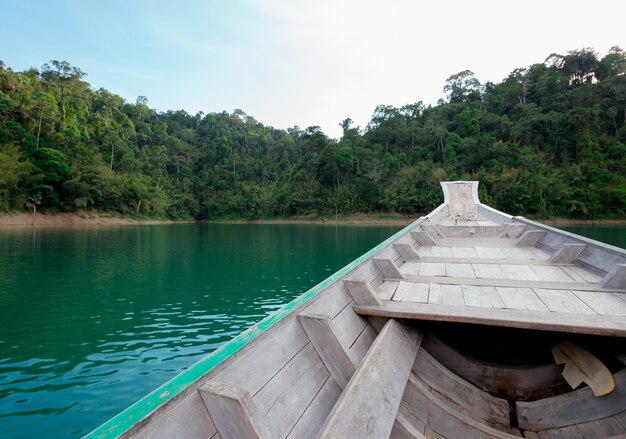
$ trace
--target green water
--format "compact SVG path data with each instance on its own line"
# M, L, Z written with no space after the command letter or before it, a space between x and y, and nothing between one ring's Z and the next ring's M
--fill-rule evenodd
M621 248L626 249L626 226L620 225L592 225L588 226L572 226L560 227L561 229L602 242L608 243Z
M189 225L103 227L78 229L0 229L0 436L4 438L23 437L75 437L84 435L219 346L393 234L399 227L314 226L306 225Z

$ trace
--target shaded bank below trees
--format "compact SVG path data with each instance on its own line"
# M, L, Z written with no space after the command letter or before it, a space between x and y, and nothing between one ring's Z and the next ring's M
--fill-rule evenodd
M443 87L449 98L429 107L420 102L398 108L382 105L376 108L369 125L361 130L348 119L342 121L343 135L338 141L327 137L319 127L279 129L266 126L241 111L190 115L184 111L157 112L149 108L145 96L133 104L104 89L94 90L84 79L85 73L65 62L53 61L39 69L14 72L0 61L0 211L36 210L67 212L82 210L115 211L125 215L204 219L234 216L252 219L304 215L332 216L364 212L397 212L408 216L430 211L442 201L439 180L480 180L481 200L507 213L580 218L626 214L626 53L617 47L602 57L589 48L549 57L543 62L514 71L500 83L481 83L469 70L450 76Z

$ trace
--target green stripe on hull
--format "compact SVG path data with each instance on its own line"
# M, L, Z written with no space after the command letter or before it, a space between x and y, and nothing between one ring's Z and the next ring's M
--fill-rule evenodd
M248 329L155 390L85 436L88 439L117 437L123 434L136 424L145 418L160 406L181 393L188 387L208 373L219 364L235 354L261 334L275 325L295 310L322 292L332 284L343 277L365 260L407 232L419 222L420 218L352 262L261 321Z

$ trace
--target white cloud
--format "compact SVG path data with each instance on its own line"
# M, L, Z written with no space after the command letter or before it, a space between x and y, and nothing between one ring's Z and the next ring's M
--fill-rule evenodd
M615 11L609 14L582 2L527 2L515 4L491 1L475 2L460 1L424 2L397 0L382 2L331 1L305 2L276 0L268 1L260 0L254 4L269 18L270 25L263 36L271 55L264 64L270 74L258 85L266 89L251 100L248 112L264 122L281 127L297 124L304 126L318 124L331 136L340 136L339 121L349 116L364 128L377 104L403 105L421 100L428 104L435 104L438 98L443 97L442 90L446 77L465 69L473 70L481 81L500 81L515 68L541 61L552 52L564 53L568 50L589 46L605 52L609 47L626 43L620 24L622 14ZM614 3L612 8L625 9L620 3ZM282 99L267 99L272 95L279 95Z

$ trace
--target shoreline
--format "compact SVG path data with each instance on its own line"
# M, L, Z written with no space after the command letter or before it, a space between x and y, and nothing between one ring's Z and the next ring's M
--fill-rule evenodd
M74 213L36 213L34 217L32 213L6 213L0 214L0 228L47 227L65 227L88 226L127 225L150 225L165 224L192 223L195 221L179 221L164 219L154 219L142 217L138 218L119 216L108 213L86 212L76 212Z
M121 216L116 214L92 212L60 213L37 213L33 222L33 214L24 212L22 213L8 213L0 214L0 228L21 227L61 227L123 225L152 225L175 224L270 224L285 225L290 224L303 225L307 224L326 225L394 226L405 226L416 220L420 216L408 217L393 214L376 216L376 215L359 214L328 218L322 217L301 217L266 219L251 220L230 218L198 221L188 220L155 219L143 217ZM626 219L598 219L586 220L559 218L540 219L531 217L526 218L544 224L557 227L562 226L611 225L626 225Z

